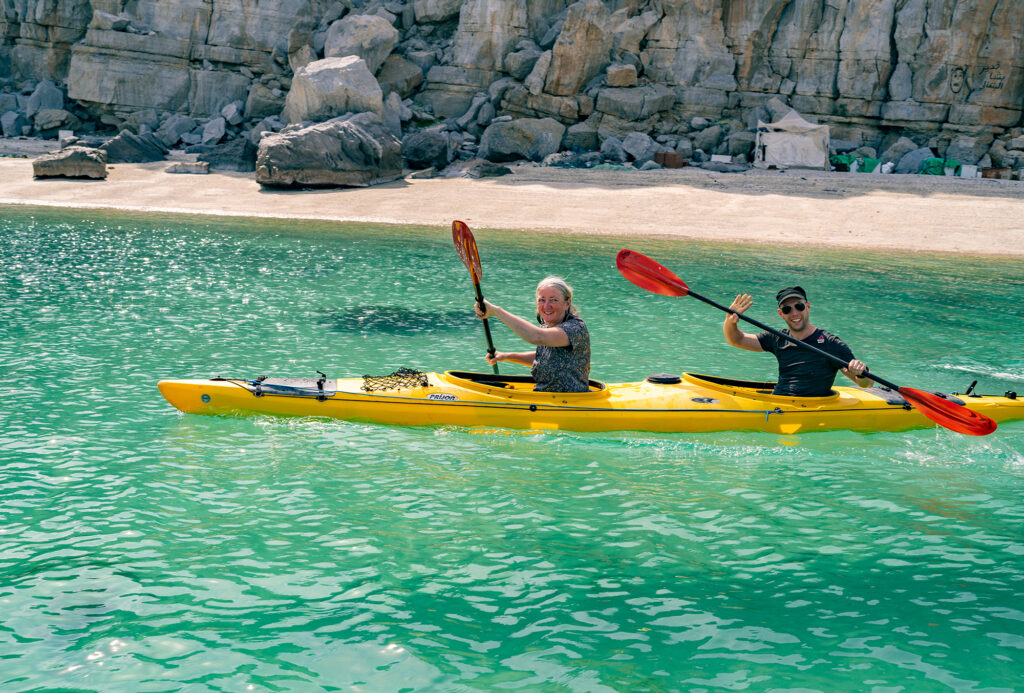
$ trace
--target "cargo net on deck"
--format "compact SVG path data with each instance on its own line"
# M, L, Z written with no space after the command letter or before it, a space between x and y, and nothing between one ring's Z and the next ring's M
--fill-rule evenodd
M423 387L427 386L429 382L426 373L416 370L403 367L389 375L383 376L376 376L364 375L361 390L368 392Z

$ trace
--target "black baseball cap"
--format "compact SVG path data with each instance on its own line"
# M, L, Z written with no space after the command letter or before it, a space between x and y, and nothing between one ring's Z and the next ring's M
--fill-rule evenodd
M776 295L777 303L781 305L784 300L793 297L799 297L807 301L807 295L803 288L799 286L790 286L792 287L787 287L779 291Z

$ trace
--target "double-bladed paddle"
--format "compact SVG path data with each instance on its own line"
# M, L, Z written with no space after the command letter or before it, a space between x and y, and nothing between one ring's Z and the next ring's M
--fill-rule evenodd
M639 253L625 249L618 253L616 260L617 267L626 279L638 286L654 293L676 297L690 296L727 313L736 314L738 318L824 357L844 368L848 365L842 359L717 303L693 291L678 277L659 263ZM898 386L865 370L862 375L901 394L909 403L934 422L949 429L963 434L980 436L992 433L997 428L995 421L960 404L923 390Z
M474 237L467 224L456 219L452 224L452 231L453 241L458 254L464 264L469 271L474 284L477 302L483 309L484 301L480 285L482 274L481 262ZM488 319L484 318L483 323L488 349L488 354L492 356L496 353L493 343L489 326ZM498 367L496 362L493 366L494 373L498 375Z

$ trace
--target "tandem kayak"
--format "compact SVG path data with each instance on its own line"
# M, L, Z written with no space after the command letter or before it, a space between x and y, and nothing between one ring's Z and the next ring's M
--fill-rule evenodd
M213 415L264 415L332 418L349 421L408 426L433 426L444 425L535 430L684 432L757 431L786 434L834 430L895 431L936 426L895 391L884 388L835 387L827 397L792 397L771 395L774 383L736 380L697 374L653 375L643 381L609 384L591 380L589 393L536 392L531 377L454 371L439 373L401 369L390 375L343 379L313 378L224 378L160 381L159 388L164 397L183 413ZM1024 401L1009 391L1004 396L937 394L999 422L1024 418Z

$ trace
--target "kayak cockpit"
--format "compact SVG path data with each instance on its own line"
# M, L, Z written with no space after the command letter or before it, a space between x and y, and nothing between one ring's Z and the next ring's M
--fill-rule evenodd
M459 371L444 371L443 378L452 384L469 389L487 389L496 388L516 391L517 393L534 392L536 382L532 376L524 375L512 375ZM585 396L604 392L608 389L604 382L589 379L589 392L574 393L546 392L538 392L538 394L550 394L562 396Z
M910 405L898 392L882 386L832 389L831 394L821 397L801 397L774 395L773 391L776 383L769 381L750 381L699 374L684 373L683 377L691 384L759 399L774 399L800 402L804 404L813 403L832 403L842 398L843 391L857 390L872 395L888 405L897 406L909 409ZM944 393L935 393L942 397L963 405L963 401Z

